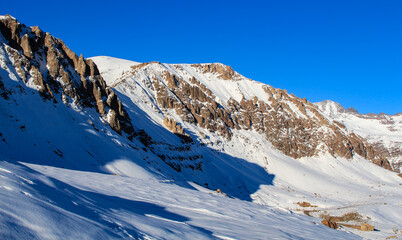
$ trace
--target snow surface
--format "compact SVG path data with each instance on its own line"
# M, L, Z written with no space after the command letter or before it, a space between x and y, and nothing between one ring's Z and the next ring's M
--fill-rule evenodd
M202 191L180 187L171 182L146 180L120 176L79 171L32 164L23 164L11 161L2 157L4 161L0 162L0 170L2 194L0 196L3 205L0 210L3 216L0 220L1 231L0 235L2 239L160 239L323 239L331 235L331 239L359 239L356 235L340 232L312 222L316 219L282 210L226 197L206 189Z
M342 123L345 125L348 130L352 131L365 138L371 143L377 143L379 142L389 149L391 148L402 149L402 114L390 115L381 114L376 116L365 115L346 111L340 104L329 100L326 101L315 103L319 108L327 117ZM389 158L390 162L402 162L402 157L397 157L395 158ZM402 173L402 164L399 169Z
M345 124L346 127L354 131L358 134L366 138L372 136L379 136L392 141L402 141L402 114L394 115L383 115L383 118L371 118L362 114L346 112L340 111L345 109L339 104L328 100L324 102L316 103L326 116L330 117ZM390 124L384 123L384 120L389 120Z
M356 230L347 229L365 237L374 238L388 237L395 228L401 229L401 219L402 211L400 201L402 199L401 180L396 174L381 168L364 159L357 157L353 160L335 159L330 156L323 156L319 158L305 158L297 160L284 155L273 148L263 135L253 131L235 130L232 140L228 142L224 139L196 126L181 121L174 111L163 112L159 110L156 104L156 93L147 86L148 77L142 74L132 75L128 74L122 82L115 86L115 90L129 111L133 110L132 114L136 117L136 125L148 130L152 138L159 139L164 137L158 129L151 126L155 123L162 126L163 119L167 116L172 117L184 127L185 131L193 134L210 148L220 152L221 156L209 153L201 149L193 150L202 152L206 166L212 164L211 168L207 168L200 177L191 172L186 177L186 172L181 173L188 179L201 183L210 179L224 179L235 186L240 182L245 185L251 199L239 194L235 196L243 199L250 200L263 205L296 211L303 211L296 203L300 201L306 201L318 206L315 210L326 211L334 215L357 211L361 214L377 221L368 221L375 226L381 226L381 232L367 233ZM187 64L174 65L154 63L151 68L156 73L167 70L185 79L195 76L197 80L211 89L218 102L226 102L231 96L239 101L243 95L249 98L256 96L260 99L267 99L268 95L262 88L263 84L247 79L232 81L219 79L208 73L203 75ZM220 188L226 193L234 195L236 190L209 181L210 187ZM393 213L381 218L376 216L385 209L392 209ZM265 169L268 175L259 173L259 169ZM152 124L145 120L139 120L146 118L152 119ZM200 132L204 133L207 137L203 139ZM245 162L255 164L252 168ZM236 163L236 159L247 160ZM173 141L166 138L160 141ZM236 158L230 158L226 156L236 156ZM208 159L214 158L213 162Z
M130 141L111 130L95 110L72 104L45 102L34 89L25 86L15 72L3 45L0 49L0 77L6 88L14 90L8 100L0 99L0 212L0 239L359 239L383 239L395 234L394 229L401 229L402 204L402 180L397 175L360 158L349 160L330 157L293 159L274 149L264 136L254 131L234 130L232 141L227 141L221 137L196 126L181 121L174 111L162 112L155 103L155 92L149 88L147 76L141 75L130 75L127 71L133 63L106 57L93 58L108 84L116 84L114 89L127 110L135 129L144 129L156 143L147 149L139 140ZM257 96L262 99L267 96L260 83L245 79L234 82L218 79L214 76L202 75L189 65L179 65L185 70L179 70L175 65L155 64L152 68L156 71L163 69L178 72L188 78L194 74L204 84L209 87L220 101L226 101L230 96L239 97L240 93L248 97ZM364 232L347 228L335 230L323 226L318 218L302 215L303 209L297 205L298 201L306 201L318 206L311 209L336 215L357 211L380 231ZM182 160L191 165L195 160L202 162L203 171L196 171L185 167L179 174L159 158L160 154L185 158L196 157L194 161ZM183 146L180 139L166 129L162 123L166 116L172 117L184 127L186 132L193 136L195 143Z
M98 56L96 57L89 58L96 62L96 66L97 65L101 72L100 72L102 76L106 82L108 86L112 86L114 85L116 80L118 80L118 76L122 76L125 72L130 70L131 66L135 66L135 65L141 64L137 62L111 57L103 56Z

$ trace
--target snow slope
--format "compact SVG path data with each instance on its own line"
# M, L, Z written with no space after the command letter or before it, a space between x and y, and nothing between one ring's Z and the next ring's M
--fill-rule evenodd
M167 116L172 117L203 144L218 152L211 154L201 147L190 149L203 155L204 168L202 173L182 169L181 175L186 179L202 184L206 181L211 189L219 189L228 194L246 200L251 200L262 205L302 212L306 210L297 205L296 202L307 201L318 207L307 209L313 211L310 215L318 216L325 213L329 213L335 216L351 212L359 212L367 222L377 227L380 231L368 233L357 230L348 230L367 238L378 239L390 236L397 229L402 229L401 223L402 207L400 203L402 196L401 186L402 181L396 174L381 168L359 157L349 160L326 155L316 158L304 158L296 160L281 153L270 144L263 135L254 131L234 130L231 141L227 141L222 137L197 126L183 121L174 111L166 111L159 109L156 99L156 93L148 84L149 78L145 75L131 75L127 73L113 77L121 80L115 86L115 90L126 107L135 117L136 121L135 125L148 130L151 137L160 141L167 141L162 131L151 127L153 123L163 126L163 119ZM223 102L231 96L236 97L236 93L250 97L258 95L262 99L267 98L266 93L258 90L263 84L245 79L238 81L230 81L219 79L209 74L202 74L193 69L191 65L183 65L156 64L151 66L156 73L167 70L184 78L194 76L203 84L211 90L219 102ZM234 189L222 183L222 180L236 186ZM155 146L154 151L166 151ZM260 169L264 169L269 175L261 173ZM105 80L111 83L113 78ZM238 194L244 190L247 194ZM181 68L184 72L177 72ZM152 123L145 120L152 119Z
M347 129L353 131L367 139L371 144L376 144L380 147L384 147L389 155L389 159L396 171L401 172L402 168L402 114L391 115L381 114L378 115L374 114L361 114L357 112L345 110L340 104L329 100L326 101L315 103L326 116L345 125Z
M0 163L1 188L3 192L0 196L2 202L0 224L1 228L0 235L2 239L192 239L321 239L329 237L333 239L359 239L358 236L334 230L313 222L319 220L287 211L229 198L198 186L198 190L179 187L171 181L147 180L121 176L78 171L32 164L21 164L3 157Z
M135 62L127 60L121 59L105 56L100 56L98 57L93 57L92 59L96 62L99 69L102 69L101 74L106 82L108 86L113 86L118 79L115 78L115 76L120 76L124 74L126 72L130 70L131 66L134 66L140 64L137 62Z
M234 130L230 140L214 132L182 120L175 111L161 108L157 101L155 88L150 84L149 73L161 78L160 72L167 71L187 79L194 76L216 97L216 101L223 104L231 98L236 99L257 97L265 101L269 96L262 84L233 73L233 80L225 80L212 72L203 72L195 65L150 64L149 71L133 75L129 72L140 63L106 57L93 58L109 86L113 87L131 119L134 130L131 140L113 130L102 115L93 107L84 107L66 96L60 101L52 101L41 96L32 72L26 73L26 80L19 77L33 59L23 58L26 64L15 58L23 54L21 50L11 50L4 37L0 36L0 219L0 239L358 239L362 238L381 239L394 235L402 228L401 179L396 175L360 157L349 159L324 156L294 159L277 150L262 133L252 130ZM361 216L355 224L366 222L374 225L378 231L366 232L343 227L338 230L327 228L320 223L320 214L338 215L357 211ZM189 143L167 129L163 122L166 116L176 120L193 140ZM41 63L42 76L48 75L50 66ZM293 113L302 116L309 113L298 112L298 108L288 102ZM303 201L316 205L305 208L296 203ZM69 91L81 86L79 78ZM65 66L71 75L74 71L72 66ZM52 87L55 93L60 93L57 84ZM55 79L61 84L67 77ZM214 64L218 68L227 68L221 64ZM114 97L112 93L104 98ZM106 102L113 99L99 99ZM97 72L92 64L92 71Z
M131 141L115 132L93 108L86 108L72 102L46 101L41 96L30 78L24 83L15 69L15 63L9 56L3 41L0 50L0 77L2 93L0 103L0 239L7 239L260 239L264 238L293 239L320 239L330 236L335 239L357 239L357 235L336 231L311 222L319 220L274 207L263 206L242 199L251 198L247 189L256 191L260 184L272 182L272 177L255 164L199 144L184 146L178 138L134 105L130 110L136 130L146 129L157 143L148 148L139 135ZM206 174L190 172L177 173L157 156L161 151L170 156L189 157L203 155L206 169L215 169ZM196 185L193 181L208 182L211 190ZM236 197L230 197L213 190L219 187ZM193 182L187 181L192 174ZM180 149L191 148L181 153ZM244 192L240 193L239 186Z

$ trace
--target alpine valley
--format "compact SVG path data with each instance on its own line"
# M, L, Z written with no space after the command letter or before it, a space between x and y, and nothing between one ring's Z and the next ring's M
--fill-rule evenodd
M86 58L77 55L60 40L36 27L28 27L7 14L0 19L0 239L362 239L402 238L402 179L400 174L402 162L402 115L363 115L330 101L313 103L282 90L244 77L228 66L219 63L197 64L166 64L158 62L141 63L104 56Z

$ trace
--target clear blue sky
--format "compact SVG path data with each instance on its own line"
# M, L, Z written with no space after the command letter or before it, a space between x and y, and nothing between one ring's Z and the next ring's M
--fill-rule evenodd
M346 107L353 107L364 114L368 112L394 114L402 111L402 1L398 0L373 1L369 0L332 0L302 1L298 0L232 1L162 1L117 1L10 1L0 0L0 14L10 14L29 26L38 25L44 30L60 38L74 51L87 57L105 55L142 62L155 61L170 63L185 63L220 62L232 66L235 70L249 78L269 84L275 87L285 89L300 97L305 97L312 102L330 99L340 103Z

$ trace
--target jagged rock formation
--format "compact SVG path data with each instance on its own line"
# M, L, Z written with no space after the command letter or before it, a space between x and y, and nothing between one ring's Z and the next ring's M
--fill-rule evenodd
M1 42L12 64L15 68L18 75L25 84L36 88L45 100L50 100L55 102L62 101L67 104L72 103L85 107L95 107L98 112L105 118L113 129L120 134L125 133L130 139L133 135L134 131L130 119L116 95L111 89L107 87L105 82L101 76L97 67L93 61L89 59L84 59L82 55L78 57L75 53L68 48L61 40L54 37L50 34L42 31L39 27L27 27L19 22L14 18L8 15L0 19ZM0 78L0 89L2 98L7 98L10 90L5 89Z
M195 68L197 68L201 70L203 74L209 73L212 74L217 75L218 78L225 80L232 80L241 79L241 75L234 71L230 66L226 66L222 64L217 63L214 63L210 64L192 64L191 66Z
M383 113L377 114L361 114L352 108L346 109L338 103L328 100L317 103L315 103L318 107L326 116L334 121L340 122L345 125L348 130L353 131L366 139L376 150L378 152L387 158L391 163L393 169L398 172L401 172L402 162L402 113L392 115L388 115Z
M183 130L182 126L178 125L176 121L174 119L166 117L163 122L166 127L171 131L174 133L183 134L184 134L184 128Z
M375 231L375 230L374 226L366 223L362 223L361 226L361 230L364 231Z
M333 229L338 229L338 227L339 227L337 223L330 220L325 219L321 221L322 224Z
M285 154L294 158L310 157L328 153L336 157L352 158L355 154L359 155L387 169L391 169L388 160L363 138L347 130L343 124L329 119L313 104L292 94L288 94L286 90L276 89L270 86L250 80L233 71L233 69L222 64L164 64L156 62L133 65L130 70L124 72L119 81L114 81L114 87L118 86L131 88L129 79L136 81L152 92L146 95L153 96L155 104L153 108L166 114L172 110L185 122L193 124L231 140L234 132L240 130L255 131L263 135L278 149Z

